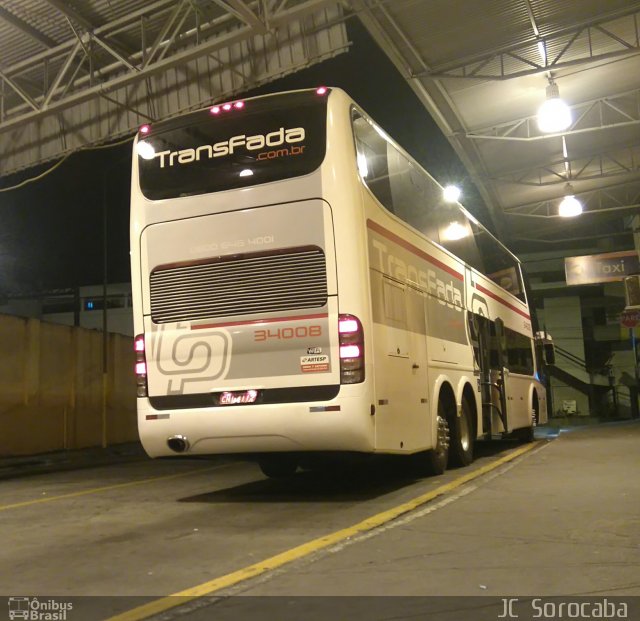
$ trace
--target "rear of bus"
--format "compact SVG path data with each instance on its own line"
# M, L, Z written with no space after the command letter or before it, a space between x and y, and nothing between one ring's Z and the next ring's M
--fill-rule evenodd
M153 457L176 455L298 453L308 451L372 451L374 438L361 316L368 314L367 274L362 234L357 192L348 181L356 175L349 127L349 102L343 92L320 89L235 101L141 128L134 145L132 184L131 245L139 430L144 449ZM326 155L329 135L337 157Z

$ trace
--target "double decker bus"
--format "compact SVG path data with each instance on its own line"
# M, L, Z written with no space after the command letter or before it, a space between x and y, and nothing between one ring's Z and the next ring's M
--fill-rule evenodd
M140 128L134 144L131 198L131 258L136 360L138 426L143 447L151 457L235 453L254 456L267 476L291 475L309 455L340 452L406 454L433 473L442 473L449 464L470 464L476 440L515 433L531 440L534 426L547 419L546 396L535 355L532 323L519 260L459 204L444 201L441 186L381 129L343 90L323 87L233 101Z

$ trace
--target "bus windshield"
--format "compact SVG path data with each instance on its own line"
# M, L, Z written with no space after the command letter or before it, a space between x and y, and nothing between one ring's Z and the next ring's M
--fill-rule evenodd
M189 196L245 187L305 175L317 169L324 159L326 143L326 97L318 96L315 91L302 91L217 106L162 123L152 125L138 144L139 180L142 193L150 200L156 200Z

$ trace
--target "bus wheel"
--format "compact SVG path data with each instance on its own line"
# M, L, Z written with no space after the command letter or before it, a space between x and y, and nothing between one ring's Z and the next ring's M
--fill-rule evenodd
M450 436L449 427L447 420L444 415L444 409L441 403L439 406L437 420L438 426L437 443L434 449L416 454L411 457L415 468L420 475L439 475L445 472L448 463Z
M257 461L259 466L264 475L270 478L284 478L294 475L298 467L298 462L295 456L284 454L278 454L274 455L266 456Z
M535 427L537 426L539 419L539 407L538 402L537 395L534 395L533 404L532 403L531 422L532 422L531 426L525 428L520 430L518 435L520 439L527 443L533 442L535 438L534 433Z
M449 459L450 465L463 466L469 465L473 461L474 441L474 427L472 415L472 409L466 396L462 396L461 416L452 416L451 445L449 455Z

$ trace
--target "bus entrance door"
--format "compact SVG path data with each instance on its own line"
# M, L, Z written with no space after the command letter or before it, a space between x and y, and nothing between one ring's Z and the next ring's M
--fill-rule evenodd
M508 378L509 372L504 363L504 350L502 346L502 339L503 329L502 320L498 319L494 322L483 316L474 313L470 319L473 326L471 333L475 335L474 348L476 363L479 368L479 378L482 400L483 433L489 436L508 431L507 418L507 400Z

